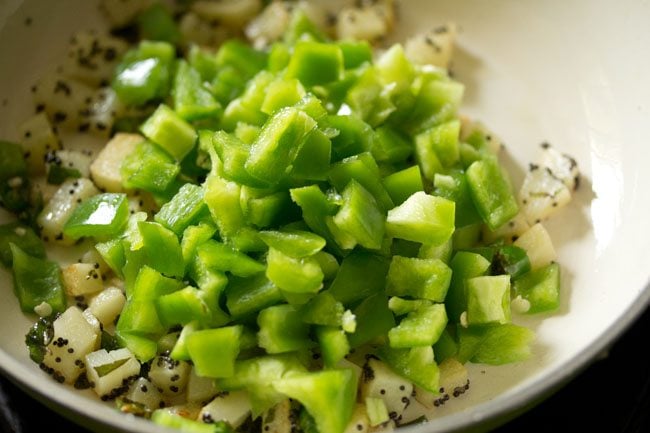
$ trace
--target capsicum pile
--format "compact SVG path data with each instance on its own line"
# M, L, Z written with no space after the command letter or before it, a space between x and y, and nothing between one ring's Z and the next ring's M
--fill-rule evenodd
M532 165L518 197L499 161L500 141L480 124L458 115L464 87L447 72L451 25L378 51L367 40L331 38L300 5L271 2L256 19L245 18L255 44L232 38L208 47L182 43L219 9L219 2L196 1L179 21L160 4L132 8L130 22L142 38L130 44L113 36L78 36L73 43L79 65L103 59L111 65L43 81L34 90L40 113L26 122L23 144L0 142L0 198L18 220L0 227L0 259L13 273L15 291L22 311L41 316L26 337L31 358L58 381L93 390L104 400L115 401L118 409L187 431L362 432L413 422L469 389L466 362L497 364L521 361L530 355L533 332L512 322L517 314L553 311L560 303L560 268L543 220L567 203L577 183L576 162L545 144L542 162ZM372 2L340 11L339 35L355 36L349 16L368 21L393 2ZM56 138L59 129L103 136L105 145L87 152L68 148ZM83 250L78 262L59 263L46 259L45 241ZM123 27L126 13L104 2L108 15ZM245 1L230 15L238 17L259 2ZM280 32L268 25L271 18L287 22Z

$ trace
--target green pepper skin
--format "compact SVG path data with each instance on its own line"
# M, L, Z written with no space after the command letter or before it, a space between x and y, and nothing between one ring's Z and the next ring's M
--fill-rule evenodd
M202 377L221 378L233 377L235 370L235 361L240 351L240 341L243 328L241 325L202 330L195 331L188 335L187 340L187 349L190 357L194 364L197 374Z
M53 262L28 255L16 245L10 242L9 246L12 254L12 271L14 282L14 290L19 302L21 310L26 313L34 313L34 308L44 302L50 305L53 312L63 312L66 307L66 300L59 265Z
M13 255L9 244L13 244L29 256L44 259L46 256L45 249L42 242L34 230L18 222L14 222L6 224L0 225L0 261L6 267L12 267Z
M101 238L113 236L119 234L127 223L128 215L128 202L125 194L121 193L102 193L89 198L78 205L66 223L63 229L63 234L77 240L82 237L90 237Z

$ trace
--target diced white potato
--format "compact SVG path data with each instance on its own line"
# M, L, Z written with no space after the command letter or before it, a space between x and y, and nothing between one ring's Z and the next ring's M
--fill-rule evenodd
M327 2L316 2L308 0L301 0L294 4L293 11L299 10L304 13L309 20L318 28L334 36L334 28L332 28L333 22L328 16L327 11L322 7ZM383 0L382 4L390 3Z
M53 166L61 167L66 169L77 170L82 178L88 178L90 173L89 169L92 159L92 157L86 153L80 151L63 149L64 150L52 150L45 155L46 172L49 174Z
M370 430L370 422L368 418L366 410L366 405L357 403L359 404L356 404L350 420L347 426L344 431L344 433L368 433Z
M385 0L383 1L371 2L367 5L363 5L360 7L345 7L338 13L337 20L336 31L338 39L351 39L375 41L379 40L387 36L394 26L394 5L392 0Z
M46 114L42 112L31 117L21 124L18 129L24 151L25 160L27 164L29 175L41 174L45 172L45 155L52 150L57 150L61 148L60 141L54 132L50 122Z
M135 379L140 371L140 364L132 353L126 348L114 350L109 352L103 349L87 354L85 358L86 373L88 380L96 394L104 399L112 399L126 392L129 388L129 382Z
M414 398L412 398L410 403L402 414L398 419L394 420L397 425L398 426L411 423L419 419L421 420L422 416L427 412L427 408Z
M64 245L72 245L75 241L63 235L63 227L72 214L77 205L83 200L99 193L99 192L90 179L80 178L66 180L59 188L52 198L45 206L37 218L37 223L41 228L41 236L46 241L55 241Z
M217 1L199 0L192 3L191 10L205 19L210 20L215 20L224 25L236 29L240 29L249 21L256 16L263 6L261 0L223 0Z
M457 26L453 23L448 23L421 34L415 36L407 40L405 44L405 52L407 57L416 64L425 65L431 65L443 68L448 69L453 54L455 41L457 34Z
M98 187L108 192L123 192L122 180L120 172L122 162L129 154L133 152L137 144L145 140L140 134L118 133L110 140L97 156L90 166L90 176Z
M59 189L59 185L52 184L48 183L46 177L42 176L39 176L31 179L31 195L35 202L41 199L43 203L48 203L52 198L58 189ZM40 195L40 199L38 198Z
M160 390L163 395L168 396L173 396L182 394L185 390L191 368L190 363L183 361L177 361L172 359L166 355L160 355L153 359L148 376L149 380Z
M251 40L255 46L266 46L280 39L284 34L288 26L291 19L291 14L292 6L288 2L278 1L273 1L258 15L249 23L245 29L245 33L249 40Z
M204 404L212 400L218 392L218 390L214 379L197 375L194 367L192 367L186 388L186 397L188 402L196 402Z
M495 242L499 239L503 239L507 242L513 242L526 231L530 228L530 227L523 212L519 212L512 220L500 227L494 231L491 231L485 224L482 231L482 240L488 244Z
M444 404L452 398L456 398L462 395L469 387L469 382L467 369L464 365L454 358L448 358L439 364L440 374L440 389L438 394L434 394L416 386L416 392L415 399L427 409L431 409Z
M89 132L99 137L105 138L109 137L117 116L123 114L126 109L121 103L112 88L108 87L101 87L93 92L89 99L86 99L83 106L79 107L78 116L78 132Z
M574 191L579 185L579 177L580 175L576 160L572 157L566 154L560 152L547 143L543 143L541 157L539 163L540 166L549 168L557 178L562 180L569 190Z
M203 18L199 15L191 11L184 14L179 21L179 30L181 34L183 42L187 45L194 44L205 47L216 47L229 38L233 36L233 31L227 27L219 25L217 21L212 21Z
M234 428L239 427L247 419L251 412L251 407L248 392L242 390L236 391L220 393L209 403L201 408L198 419L204 422L209 423L221 421L226 421Z
M34 101L38 110L43 110L48 116L54 126L75 129L79 127L79 112L84 108L88 101L92 101L94 94L94 90L87 85L58 73L51 73L44 76L34 87Z
M413 384L401 376L395 373L385 364L377 359L370 358L364 366L360 386L361 397L364 401L367 397L381 398L385 403L388 411L393 419L399 417L409 403L413 389Z
M87 263L74 263L63 268L62 273L64 287L66 294L73 297L93 294L103 290L103 284L101 272L93 264Z
M111 269L106 263L94 246L93 246L83 254L81 258L81 262L96 265L95 267L104 277L111 272Z
M557 256L550 237L547 231L541 223L537 223L520 236L513 244L525 250L529 258L532 271L545 266L556 260Z
M519 200L529 225L549 218L560 209L570 202L572 191L577 188L579 180L579 171L575 160L571 157L556 150L548 144L544 142L540 159L538 164L531 164L525 178L519 193Z
M105 328L114 323L115 320L120 313L126 301L125 296L121 289L114 287L108 287L92 298L89 303L88 308L92 313L102 324Z
M129 24L139 13L150 5L154 0L100 0L100 8L108 20L112 27L118 28Z
M102 327L101 323L99 321L92 313L87 307L85 310L83 310L82 314L86 320L93 328L97 333L101 333Z
M519 200L524 214L528 223L533 224L546 220L571 201L571 194L569 189L561 179L557 178L549 168L531 164L530 168L525 177L519 193Z
M53 337L51 343L47 346L43 364L47 372L53 375L56 381L72 384L85 369L84 358L87 354L96 350L100 345L99 331L87 321L80 309L74 306L69 308L53 322Z
M143 377L139 377L135 382L133 382L124 396L125 401L140 405L150 412L154 410L159 409L163 401L161 393L157 389L149 380Z
M262 415L262 431L266 433L291 433L293 430L292 426L297 420L293 419L294 415L292 412L291 403L288 399L282 401L267 411Z
M82 31L74 34L71 38L66 59L63 65L64 74L92 86L106 85L110 80L117 65L128 48L127 41L94 31Z

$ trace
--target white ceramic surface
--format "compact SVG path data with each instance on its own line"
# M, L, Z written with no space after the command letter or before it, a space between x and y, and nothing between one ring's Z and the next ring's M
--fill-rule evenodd
M645 188L650 187L650 80L646 77L650 66L650 2L646 0L607 1L603 0L452 0L430 1L401 0L397 40L449 20L463 27L453 68L458 79L467 85L464 111L488 124L506 142L508 154L520 169L513 178L520 182L523 168L536 156L539 142L547 141L576 157L584 177L574 202L548 223L563 269L562 308L556 315L516 320L530 325L538 332L533 355L528 362L495 368L472 367L472 387L467 396L437 412L436 420L408 430L426 432L454 431L471 427L485 428L522 409L565 382L603 351L647 305L650 294L647 286L650 274L650 195ZM75 30L92 28L100 22L93 0L26 1L2 0L0 4L0 138L16 139L15 125L31 111L29 88L44 67L61 58L66 41ZM31 321L20 313L11 288L11 276L2 270L0 280L0 368L3 372L53 405L96 428L104 426L123 431L150 432L162 430L146 422L118 414L113 409L49 379L29 360L22 341Z

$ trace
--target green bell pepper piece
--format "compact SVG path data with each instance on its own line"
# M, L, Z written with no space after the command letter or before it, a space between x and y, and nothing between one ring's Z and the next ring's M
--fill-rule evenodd
M391 296L393 297L389 298L388 305L389 309L397 316L402 316L420 309L421 308L426 306L430 306L432 302L426 299L406 299L395 296Z
M143 135L158 145L163 149L177 161L181 161L194 147L197 140L197 134L193 127L184 120L168 106L161 104L156 110L144 123L140 129Z
M258 345L270 354L275 354L296 351L312 347L314 344L309 338L309 328L302 323L300 313L294 309L291 305L284 304L269 307L261 311L256 319L259 327L258 338Z
M138 228L143 240L143 244L142 251L146 257L144 262L153 268L166 275L176 277L184 277L185 269L182 252L178 238L173 232L160 224L155 222L142 221L138 223Z
M295 354L284 354L282 355L264 356L235 362L235 374L228 378L217 379L217 385L219 389L228 390L235 390L245 388L249 393L252 409L252 416L257 417L263 412L286 398L274 389L272 385L282 378L307 371Z
M173 44L178 44L181 39L181 34L172 15L168 9L160 3L155 3L139 13L136 19L138 27L140 39L145 40L164 41Z
M42 242L33 229L18 222L14 222L0 225L0 261L6 267L12 267L13 255L9 244L13 244L29 256L44 259L46 256L45 249Z
M466 283L467 309L467 321L468 325L477 325L504 324L509 323L511 319L510 300L510 278L507 274L497 276L481 276L468 279Z
M235 182L229 181L215 174L210 174L207 179L204 185L204 199L217 226L220 234L223 239L227 240L235 235L245 224L245 219L240 204L241 190L241 186Z
M385 337L389 330L395 326L394 316L388 306L388 301L386 295L382 293L376 293L362 301L353 311L356 318L357 325L355 331L349 335L348 339L351 347L358 347L373 340Z
M288 64L290 60L291 54L289 46L281 42L274 42L270 47L268 53L267 69L271 72L278 73L284 70Z
M299 310L303 322L309 324L321 325L325 326L336 327L341 325L344 311L344 306L334 298L334 296L328 291L322 291L312 298L303 306Z
M277 226L289 221L295 220L298 215L298 208L292 202L288 191L284 190L273 192L266 190L261 190L243 186L241 189L241 206L246 220L251 224L257 227L261 228L273 226Z
M459 344L458 360L463 363L469 361L476 363L495 365L501 365L525 360L530 356L531 352L530 344L536 335L528 328L511 324L480 327L458 328Z
M355 114L348 115L330 115L321 120L321 128L328 128L338 131L338 135L331 137L332 145L332 162L336 162L348 157L372 150L375 140L375 134L373 128Z
M27 165L23 154L23 150L20 144L8 142L0 139L0 183L3 183L12 178L17 177L24 177L27 173Z
M199 330L191 333L187 338L187 347L190 357L199 376L215 378L232 377L235 372L235 361L240 351L240 341L243 328L241 325L237 325L213 329Z
M513 194L510 182L506 174L502 170L494 156L472 163L466 172L467 180L474 203L479 214L491 230L495 230L512 219L517 214L519 209L515 198Z
M425 82L420 86L419 90L407 119L405 119L401 126L408 132L412 134L416 134L438 124L440 124L452 119L456 114L464 93L464 85L450 80L430 79L425 79Z
M434 360L434 355L431 346L425 346L402 349L394 349L384 345L378 352L379 357L385 362L397 373L406 378L418 386L434 394L438 394L439 390L440 370Z
M229 66L235 68L243 78L247 80L251 78L266 67L267 63L267 55L264 51L256 50L248 44L236 39L225 41L220 47L216 55L217 67L222 68Z
M198 223L203 217L207 216L208 212L207 207L203 199L204 190L200 186L188 183L182 186L178 193L169 201L163 205L154 217L154 220L172 231L179 236L189 227Z
M373 157L368 151L354 156L346 158L330 167L329 178L330 184L340 191L344 189L351 180L355 180L369 192L372 194L378 204L385 210L392 209L394 205L390 196L382 184L379 169L376 162Z
M482 221L477 211L472 198L465 173L460 171L453 170L447 174L442 174L436 173L433 179L434 187L434 194L456 202L455 227L459 228L478 223Z
M149 338L139 335L121 331L116 329L115 335L121 346L129 349L136 357L140 362L144 363L149 361L155 357L157 353L157 342Z
M453 243L452 238L446 242L440 245L429 245L425 244L421 245L417 255L418 258L429 259L439 259L445 263L445 264L449 264L452 256L453 250Z
M378 249L381 247L385 229L385 217L373 196L359 183L353 179L348 182L342 193L343 203L333 220L337 227L351 237L355 242L364 247L370 249Z
M288 107L280 110L270 118L264 126L258 138L252 146L249 157L244 168L254 177L270 185L274 185L284 176L310 132L316 127L316 122L304 112L292 107Z
M298 152L293 162L290 175L292 179L320 181L321 180L326 180L330 169L330 163L332 147L331 141L327 135L318 129L314 129L306 138L304 143Z
M372 49L369 43L364 40L360 41L354 40L342 40L336 42L336 45L340 47L343 55L344 67L346 69L353 69L358 67L365 63L371 63L373 55Z
M216 131L211 139L221 164L220 169L220 173L225 178L243 185L255 187L262 187L266 184L252 176L245 170L244 166L251 150L251 146L242 141L235 136L224 131Z
M150 101L162 99L168 94L172 75L172 67L175 57L175 49L171 44L164 42L141 41L138 47L127 52L121 62L117 67L112 86L120 100L128 105L142 105Z
M454 232L455 203L443 198L429 195L421 191L412 195L400 205L389 211L386 221L386 232L390 236L431 245L440 245L447 241Z
M433 155L442 167L447 168L453 167L460 160L459 149L460 121L455 119L433 127L421 133L416 137L417 149L422 162L426 165L426 159ZM435 173L427 172L427 178L433 179L431 175Z
M413 153L413 145L411 141L400 133L394 128L388 125L383 125L376 129L375 139L371 151L373 156L378 162L392 164L397 164L405 162Z
M334 298L345 305L352 305L375 294L383 292L386 282L386 278L389 268L390 262L384 257L364 251L355 250L342 261L338 272L329 289Z
M194 332L201 329L200 324L196 321L192 321L183 327L177 339L172 348L169 357L175 360L191 361L190 355L188 351L187 344L187 337Z
M438 259L428 259L410 258L398 256L393 256L387 276L386 293L390 296L406 296L418 299L427 299L436 302L444 302L452 277L452 271L445 263Z
M213 225L209 223L202 222L196 225L190 225L183 231L181 243L181 248L185 266L188 267L192 262L196 254L196 250L199 245L213 238L217 230Z
M489 270L490 262L479 254L464 251L460 251L455 254L450 263L450 267L452 270L452 279L445 303L447 308L448 316L453 323L458 323L463 312L467 310L466 281L471 278L481 276Z
M133 188L142 189L151 192L164 192L172 183L176 178L180 171L179 165L168 155L161 149L149 142L144 141L136 146L133 152L126 156L121 166L121 175L123 186L129 189Z
M221 125L223 129L230 131L234 130L237 124L242 122L258 126L262 126L269 116L261 111L261 107L264 101L266 88L275 80L275 76L267 71L260 71L255 77L246 83L244 92L241 96L231 101L227 106L224 112Z
M268 279L263 273L256 276L248 278L233 278L225 290L226 302L227 309L234 318L240 318L278 303L284 299L279 288Z
M199 73L202 82L211 82L217 74L219 70L219 66L217 62L216 57L213 53L208 50L203 49L199 46L191 43L187 54L187 58L190 66Z
M456 356L458 352L458 343L450 330L450 326L447 326L440 336L437 342L433 346L435 361L439 364L445 360Z
M339 253L338 247L334 241L334 237L327 223L328 218L336 214L337 206L330 201L325 193L324 194L316 184L305 187L290 189L290 194L292 201L296 203L302 210L302 217L305 222L312 231L326 239L329 247L333 249L335 253Z
M201 291L192 286L188 286L183 289L177 291L163 296L155 300L155 304L159 319L165 328L169 328L174 325L186 325L191 322L197 320L201 323L206 323L212 318L209 309L204 300Z
M385 86L381 79L377 69L374 67L367 67L361 71L357 80L349 89L345 98L345 102L351 109L355 113L371 126L376 127L384 123L388 118L396 109L391 97L391 93L392 87Z
M17 297L22 311L26 313L35 313L34 308L43 303L49 304L53 312L63 312L66 308L66 300L61 277L61 272L58 264L38 257L30 256L17 245L10 242L9 246L12 256L12 271L14 283L14 292Z
M270 247L287 255L294 258L300 258L314 255L321 250L326 244L325 239L311 232L298 230L285 230L281 231L261 231L259 234L263 242Z
M266 276L277 286L284 291L294 293L316 293L321 289L324 276L317 260L310 256L298 258L291 257L274 248L270 248L267 257Z
M398 206L405 202L410 196L424 189L423 185L421 172L418 164L410 167L393 173L383 178L382 182L385 189L394 203Z
M214 270L224 272L229 272L234 275L242 277L252 276L264 271L266 269L264 265L258 262L247 255L236 250L229 246L214 240L209 240L197 246L196 253L205 266Z
M65 224L63 230L64 235L68 236L73 239L78 239L82 237L93 237L98 238L117 235L125 226L127 222L129 213L128 208L128 203L126 195L122 193L104 193L93 196L79 204L74 210L70 217Z
M520 296L530 303L530 307L526 313L537 313L553 311L559 308L560 302L560 267L558 263L552 263L546 266L527 273L514 281L513 290L514 296Z
M291 79L279 78L270 83L265 90L265 97L260 109L265 114L272 115L281 108L292 106L300 101L306 94L305 90L300 81L294 78Z
M326 368L334 368L350 351L350 346L345 331L338 327L324 326L320 326L316 328L316 334L324 364Z
M515 280L527 273L531 270L531 263L525 250L519 247L512 245L503 245L496 250L492 261L491 272L493 275L506 274L510 275L511 279Z
M238 97L245 91L246 85L246 80L235 67L227 65L219 68L210 83L210 90L217 100L222 106L226 106Z
M447 315L445 309L444 304L431 304L433 305L423 306L415 311L409 313L406 317L402 318L399 324L388 332L389 343L391 348L406 348L424 346L431 346L438 341L447 324Z
M319 433L343 433L352 415L357 394L357 377L352 370L345 369L327 370L286 376L272 384L275 390L300 402L314 418Z
M190 121L207 118L216 118L222 110L221 104L215 98L209 90L204 86L204 82L199 72L183 60L179 60L177 64L172 90L172 94L174 103L174 109L179 116L185 120Z

